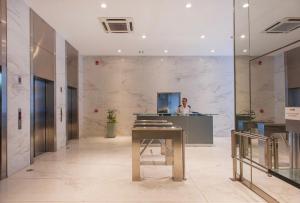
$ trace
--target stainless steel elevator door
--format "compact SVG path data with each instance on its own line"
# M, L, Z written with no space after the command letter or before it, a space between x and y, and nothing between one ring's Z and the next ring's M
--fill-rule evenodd
M46 152L46 130L45 132L46 126L46 85L45 81L36 79L34 81L34 156L37 156L45 152Z
M73 139L77 139L78 137L78 104L77 89L75 88L68 87L68 115L67 132L67 136L68 140Z
M2 167L3 163L2 164L4 158L5 160L4 153L2 152L3 148L2 145L4 144L2 138L3 140L2 135L2 66L0 66L0 181L4 175L2 174L3 166Z
M46 116L45 114L46 118L46 150L47 152L51 151L55 151L55 134L54 129L55 121L55 117L54 110L55 112L54 97L54 82L50 81L46 81Z
M55 150L55 146L54 117L54 82L35 78L34 81L34 156L37 156L45 152L53 151Z

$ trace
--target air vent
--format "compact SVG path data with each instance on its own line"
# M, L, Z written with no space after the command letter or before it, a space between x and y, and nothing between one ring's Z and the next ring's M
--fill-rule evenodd
M133 22L132 18L127 17L123 18L111 18L101 17L99 19L103 28L106 33L128 33L133 32Z
M264 31L267 33L288 33L294 30L295 30L300 27L300 18L296 17L295 18L287 17L289 18L284 18L281 20L275 23L269 27Z

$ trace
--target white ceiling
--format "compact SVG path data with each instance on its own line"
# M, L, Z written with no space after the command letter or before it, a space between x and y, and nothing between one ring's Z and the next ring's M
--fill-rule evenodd
M232 0L128 0L26 0L29 6L31 7L74 46L77 48L82 55L139 55L139 50L143 50L145 55L196 55L233 55L233 41L231 37L233 34L233 5ZM134 23L135 33L127 34L108 34L104 32L98 21L98 17L133 17ZM100 5L104 2L107 4L107 9L102 9ZM193 4L189 9L184 6L189 2ZM145 39L140 38L144 33L148 37ZM204 39L199 38L203 33L207 37ZM122 50L122 54L117 52L118 48ZM210 53L213 48L216 53ZM168 53L163 53L166 48Z
M280 20L286 17L300 17L300 0L236 0L236 6L235 10L236 14L235 19L236 23L235 27L236 31L236 50L238 54L245 55L249 55L249 52L251 56L259 56L284 46L297 40L300 40L300 29L295 30L289 33L283 34L273 34L263 33L264 30ZM243 4L247 2L250 4L249 8L242 8ZM240 35L245 34L246 38L241 40ZM245 49L249 50L246 53L241 52ZM250 44L249 41L249 34L250 36Z

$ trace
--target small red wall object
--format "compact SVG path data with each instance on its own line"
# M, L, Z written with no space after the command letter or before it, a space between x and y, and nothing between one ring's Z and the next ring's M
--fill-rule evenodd
M264 109L260 109L260 113L264 114L262 113L264 113Z
M99 59L98 61L97 59L95 62L95 65L99 65L100 63Z
M98 109L94 109L94 113L98 113Z

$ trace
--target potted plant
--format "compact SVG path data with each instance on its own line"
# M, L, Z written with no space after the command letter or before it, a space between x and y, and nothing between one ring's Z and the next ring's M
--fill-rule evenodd
M107 114L107 132L106 137L108 138L112 138L116 137L116 131L115 133L116 129L115 131L116 125L116 110L109 109L107 112L108 116Z

